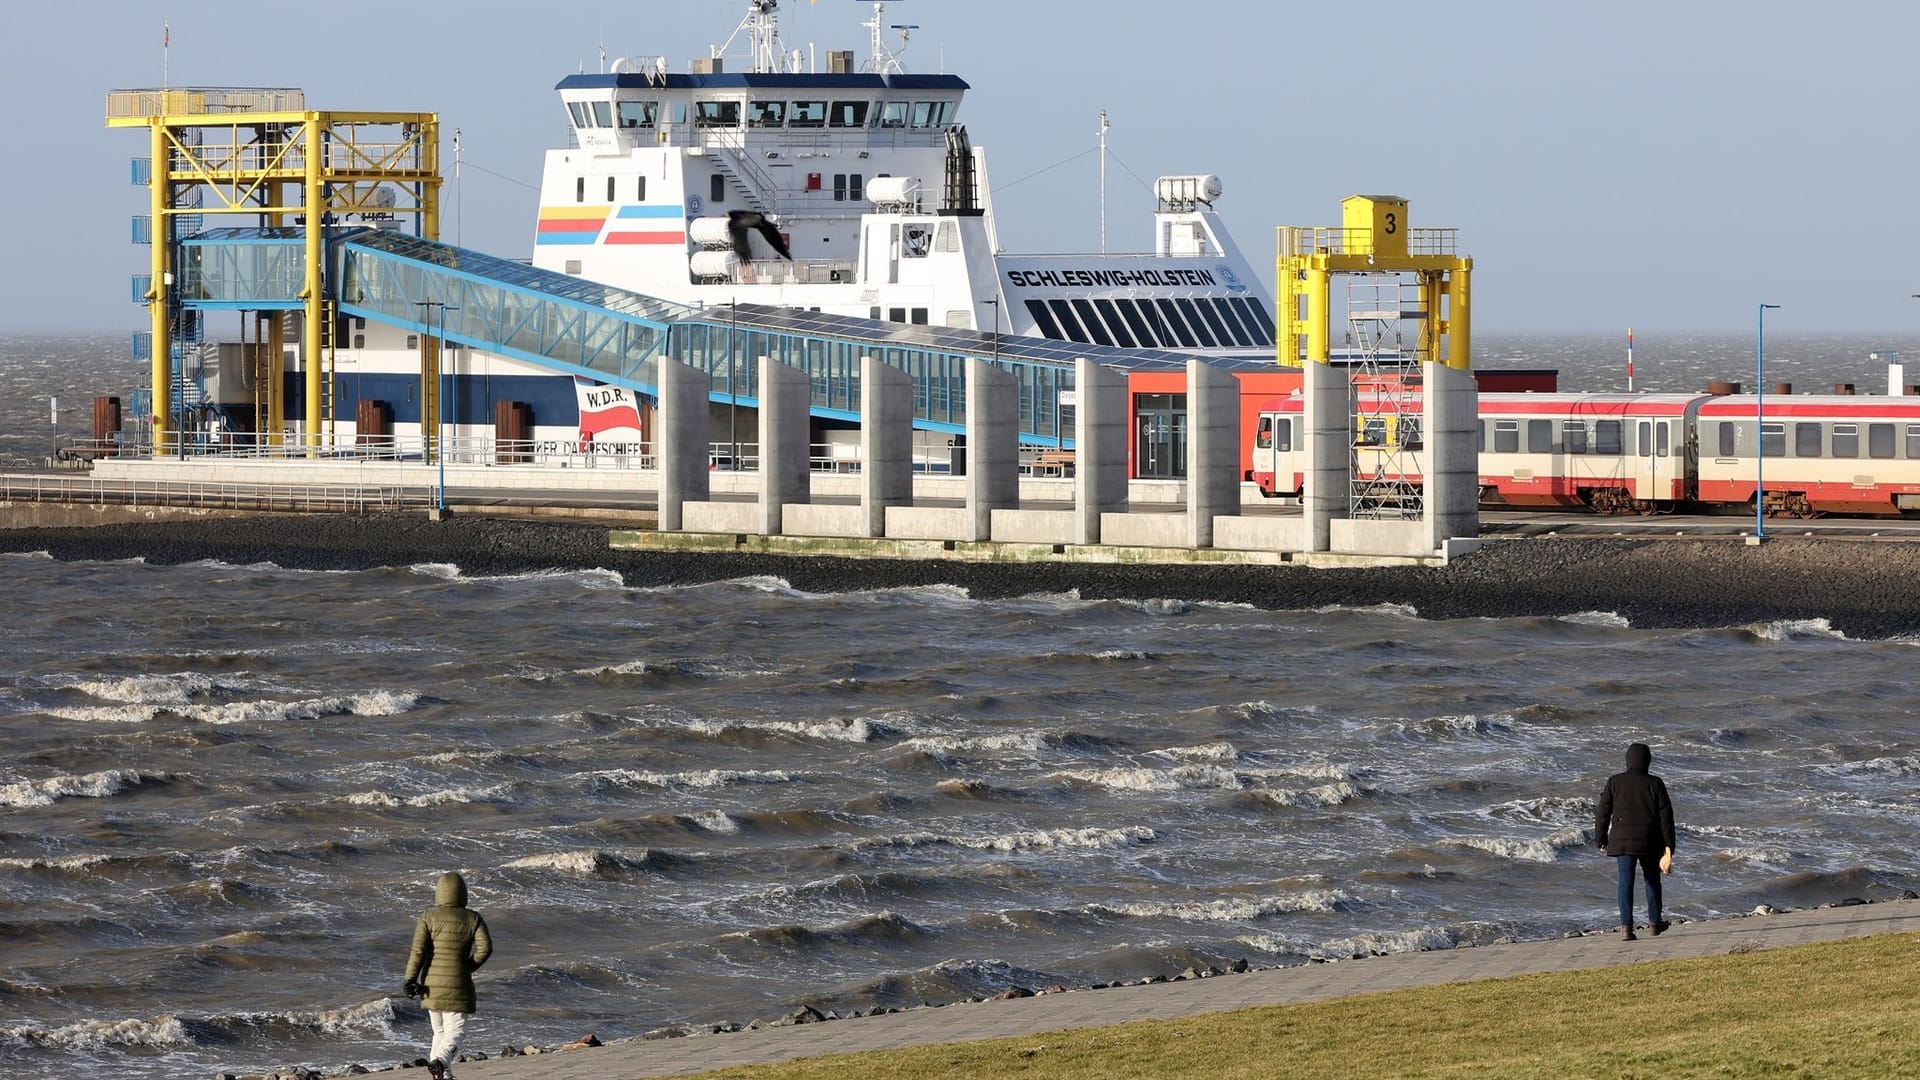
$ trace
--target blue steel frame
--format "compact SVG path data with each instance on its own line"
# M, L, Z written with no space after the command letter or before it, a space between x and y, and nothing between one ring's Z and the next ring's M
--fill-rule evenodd
M340 312L572 374L586 376L657 397L657 360L667 355L708 372L711 400L758 406L756 358L764 355L808 372L815 416L858 422L861 357L873 356L913 378L915 427L956 433L964 431L966 363L980 358L1014 374L1018 383L1020 439L1029 443L1072 447L1072 409L1059 406L1060 391L1074 388L1074 360L1081 355L1128 369L1184 367L1187 355L985 334L940 327L911 327L758 306L697 309L397 232L363 230L334 238L330 269ZM199 295L188 293L187 307L261 309L298 308L298 229L230 229L192 239ZM441 311L445 326L422 322L422 310Z

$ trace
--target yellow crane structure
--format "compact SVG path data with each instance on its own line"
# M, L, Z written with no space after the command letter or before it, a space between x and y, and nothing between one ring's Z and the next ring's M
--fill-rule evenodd
M297 336L304 408L301 445L310 455L320 452L323 418L330 411L331 380L324 378L337 334L335 304L324 261L329 229L411 217L418 235L437 240L440 213L439 120L435 113L312 111L300 89L172 88L109 91L105 107L108 128L148 128L151 158L135 161L134 180L150 187L150 210L144 232L151 238L151 273L143 295L151 320L151 383L155 454L173 452L183 381L176 370L183 329L209 309L252 311L256 325L256 428L273 447L284 444L284 349ZM211 219L227 226L255 228L263 246L220 275L189 273L182 247ZM282 250L297 242L301 256L296 265L279 265L263 247L268 236Z
M1412 555L1432 553L1454 538L1477 535L1476 397L1471 372L1470 293L1472 261L1457 252L1457 229L1412 229L1406 199L1387 195L1353 195L1342 201L1342 226L1280 226L1277 239L1278 315L1276 328L1278 363L1302 367L1308 446L1305 509L1310 550ZM1389 283L1350 291L1345 313L1347 338L1336 359L1333 332L1333 280L1337 277L1385 280ZM1373 368L1365 393L1356 392L1355 373ZM1402 326L1415 326L1411 346L1404 345ZM1364 415L1369 408L1394 415Z

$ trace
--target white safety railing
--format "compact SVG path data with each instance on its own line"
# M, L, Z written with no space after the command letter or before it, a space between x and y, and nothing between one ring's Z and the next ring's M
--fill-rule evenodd
M264 510L311 513L367 513L428 507L436 503L430 485L310 484L239 483L165 479L111 479L83 476L0 474L0 501L65 503L69 505Z

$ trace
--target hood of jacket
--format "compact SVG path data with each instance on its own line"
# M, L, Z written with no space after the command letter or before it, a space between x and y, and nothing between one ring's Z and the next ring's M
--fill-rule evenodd
M467 898L467 887L463 878L459 873L450 871L440 876L436 889L436 904L440 906L457 907L465 907Z
M1643 743L1635 742L1630 745L1626 752L1626 766L1631 771L1646 772L1650 767L1652 760L1652 755L1649 747Z

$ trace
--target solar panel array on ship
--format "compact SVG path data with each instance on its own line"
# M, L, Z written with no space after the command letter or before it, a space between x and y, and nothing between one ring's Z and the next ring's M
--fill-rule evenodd
M1129 370L1184 370L1192 354L1155 349L1128 348L920 324L883 323L855 317L761 305L742 304L737 306L738 329L830 338L986 358L996 357L1003 362L1068 367L1082 357ZM711 325L732 327L733 308L707 308L700 320ZM1203 357L1208 363L1235 369L1248 362L1243 358Z

